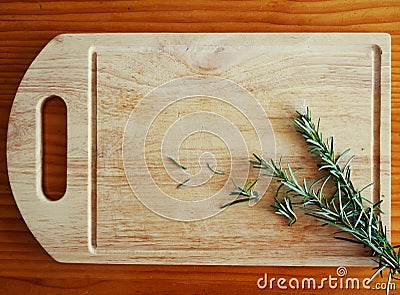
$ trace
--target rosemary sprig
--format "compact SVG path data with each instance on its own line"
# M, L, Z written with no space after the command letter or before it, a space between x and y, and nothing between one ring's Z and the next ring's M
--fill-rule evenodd
M282 168L281 160L277 165L273 160L266 161L261 155L254 155L256 161L252 161L255 168L264 169L280 183L275 199L275 204L271 206L276 210L276 213L288 217L290 226L297 220L293 208L293 204L302 209L309 215L327 224L337 227L341 234L345 233L351 236L334 236L338 239L362 244L370 249L378 264L377 271L373 274L372 279L379 273L383 276L383 270L389 269L387 294L389 292L390 280L400 273L400 252L397 247L391 245L387 238L386 231L379 216L384 213L379 208L381 201L374 204L362 197L362 191L371 184L358 191L352 182L350 164L354 157L353 155L342 167L341 162L349 149L335 157L333 137L325 141L319 131L319 121L315 125L312 118L309 108L305 113L298 113L298 117L293 120L293 124L297 127L298 132L303 136L308 144L309 152L320 158L319 170L327 172L321 178L308 185L306 178L300 183L296 178L295 173L289 164L286 169ZM331 193L324 193L327 182L332 182L335 190ZM283 195L283 201L278 198ZM296 199L296 203L291 201Z

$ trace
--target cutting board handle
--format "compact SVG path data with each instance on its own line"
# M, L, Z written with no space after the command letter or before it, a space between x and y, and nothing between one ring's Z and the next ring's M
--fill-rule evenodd
M51 96L43 101L41 118L42 122L41 127L42 131L42 190L45 196L50 200L54 201L58 200L64 196L66 189L66 166L67 162L66 158L67 138L67 108L63 99L57 96Z
M91 105L88 101L88 69L87 54L89 46L78 48L70 55L85 65L78 69L70 66L71 60L66 59L65 48L71 45L68 39L60 41L66 37L61 35L52 40L42 51L28 69L21 83L13 103L9 121L7 143L7 158L9 178L14 197L27 225L41 244L57 260L57 252L65 251L71 240L75 240L74 245L87 252L90 233L77 225L90 222L88 206L90 195L89 166L89 110ZM43 192L42 185L43 146L42 133L42 109L46 100L53 96L60 97L65 102L67 109L67 169L66 190L64 196L58 200L54 201L49 200ZM54 63L59 63L59 72L47 71L46 79L36 73L38 69L46 72L46 68L54 68ZM72 75L76 77L77 85L66 85L65 77ZM61 247L54 248L55 244Z
M46 149L46 145L48 146L51 141L56 139L58 141L52 143L53 148L56 145L57 150L67 146L66 130L57 130L54 129L51 131L53 135L57 132L56 137L52 138L48 137L46 130L54 128L47 123L46 123L48 116L51 116L48 110L55 102L59 107L56 109L60 115L59 119L63 119L65 116L65 122L59 122L57 127L64 125L66 125L67 106L64 99L56 95L52 95L43 99L39 99L36 109L35 127L36 133L36 150L37 168L36 189L39 198L44 198L53 202L61 199L65 195L67 182L66 184L66 167L62 167L66 160L67 154L62 154L55 158L50 159L49 157L50 153ZM51 184L49 179L53 180L55 179L51 173L55 171L48 168L52 165L58 168L57 180L62 181L62 186L58 183L57 192L48 187L47 183ZM60 133L64 132L64 136ZM64 159L59 158L64 157Z

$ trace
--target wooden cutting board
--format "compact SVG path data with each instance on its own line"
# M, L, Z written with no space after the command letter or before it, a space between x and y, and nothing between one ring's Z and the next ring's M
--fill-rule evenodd
M354 181L360 188L369 183L375 183L365 194L375 201L383 197L384 221L390 234L390 37L385 34L92 34L60 35L49 43L30 66L16 94L9 121L7 154L10 183L18 206L28 226L38 241L54 259L64 262L263 265L371 265L366 249L332 238L335 230L299 213L299 221L291 228L287 228L287 221L274 213L271 206L277 184L263 176L255 188L264 196L255 206L240 204L221 210L221 206L233 198L228 194L234 190L230 177L242 186L246 179L254 180L259 172L249 167L248 161L254 151L304 169L298 176L315 180L317 159L307 153L307 148L289 121L305 100L316 118L321 116L321 129L325 135L335 137L335 149L340 152L348 148L357 156L352 165ZM48 200L42 190L42 148L41 111L46 99L55 95L61 97L67 105L67 186L65 195L58 201ZM225 175L213 174L206 164L224 171ZM169 160L172 156L188 169L182 169ZM176 187L188 179L192 181L182 189Z

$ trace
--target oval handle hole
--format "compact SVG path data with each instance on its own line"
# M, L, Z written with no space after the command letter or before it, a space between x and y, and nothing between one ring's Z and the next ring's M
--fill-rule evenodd
M67 107L63 99L57 96L49 96L44 102L42 108L42 189L45 196L52 201L60 200L64 195L66 191L67 179Z

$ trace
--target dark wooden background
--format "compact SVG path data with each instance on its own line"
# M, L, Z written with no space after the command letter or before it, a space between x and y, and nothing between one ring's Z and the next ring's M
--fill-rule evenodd
M0 294L108 294L112 293L137 294L161 293L166 294L252 294L257 293L280 294L297 293L293 291L258 290L256 283L258 278L266 272L270 277L299 278L310 276L320 278L336 274L336 267L249 267L201 266L116 265L60 264L51 259L35 240L22 219L12 195L7 175L6 152L6 137L9 112L18 86L27 68L46 43L59 33L96 32L386 32L392 35L392 235L394 244L400 244L400 123L400 1L335 0L331 1L259 1L255 0L227 1L210 0L122 1L0 1L0 226ZM63 128L62 119L57 113L61 107L55 103L48 108L49 137L53 143L58 141L57 128ZM322 290L305 290L302 294L385 294L381 290L334 290L326 288ZM372 270L368 268L349 267L348 276L361 278L370 276ZM59 158L61 149L48 145L49 160ZM49 180L49 189L57 192L60 182L57 178ZM281 245L291 247L295 250L295 245ZM397 286L400 291L400 281Z

